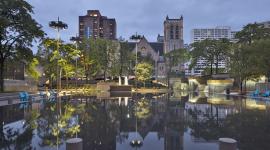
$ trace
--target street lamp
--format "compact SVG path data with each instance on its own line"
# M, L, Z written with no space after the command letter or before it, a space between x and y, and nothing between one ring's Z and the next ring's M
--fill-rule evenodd
M78 59L80 56L76 54L73 58L75 59L76 63L76 69L75 76L75 80L76 84L75 82L76 88L76 93L77 91L77 77L78 79L77 74L77 63ZM81 39L77 36L75 37L71 37L70 40L74 42L76 49L77 51L78 47L78 43L80 40Z
M50 21L49 23L49 27L50 27L56 30L57 32L57 51L59 51L60 34L60 30L64 30L68 28L68 25L65 23L59 20L59 16L57 21ZM57 91L59 95L61 88L61 76L59 80L59 70L58 57L57 60Z
M136 53L135 66L135 78L136 94L136 99L137 97L137 81L136 72L136 68L138 61L137 55L138 53L138 47L137 43L142 39L142 37L136 33L136 34L131 36L130 39L135 41L136 43L135 42L136 46L135 44L136 48L135 46ZM130 142L130 144L131 146L136 148L136 149L142 146L143 142L137 138L137 117L135 113L136 121L136 135L135 139ZM136 112L137 110L137 103L136 101L135 106Z
M136 50L135 54L136 52L135 65L135 77L136 81L135 79L136 92L137 90L137 83L136 70L136 66L138 62L138 57L137 59L138 51L138 47L137 43L138 43L141 38L142 40L142 36L138 35L136 31L136 34L131 36L130 39L135 41L135 52Z

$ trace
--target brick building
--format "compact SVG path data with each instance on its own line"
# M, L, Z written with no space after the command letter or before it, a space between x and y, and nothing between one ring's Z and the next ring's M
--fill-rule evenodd
M184 47L183 34L183 19L182 15L179 19L171 19L167 16L165 21L164 22L164 53L170 52L171 51L175 49L183 48Z
M83 16L79 16L79 37L82 38L87 37L87 38L91 37L98 38L102 38L111 40L115 40L116 38L116 20L113 18L109 18L105 16L102 16L99 10L88 10L87 13L87 15Z

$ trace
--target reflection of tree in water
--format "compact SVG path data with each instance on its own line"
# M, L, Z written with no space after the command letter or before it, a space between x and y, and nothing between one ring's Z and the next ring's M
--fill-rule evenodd
M82 119L83 123L81 126L81 130L85 132L80 132L80 136L84 139L83 145L84 149L115 149L116 145L115 141L116 135L116 125L119 112L119 108L112 104L111 105L112 101L106 100L93 100L95 101L88 102L85 106L85 116L92 116L86 118L92 118L87 120L83 120Z
M18 149L22 150L27 149L32 149L31 144L31 143L33 136L33 131L36 129L37 125L36 120L39 116L39 115L38 111L34 110L31 110L30 113L28 109L26 110L24 110L25 116L25 120L17 122L16 124L20 125L20 123L23 123L22 127L18 128L13 128L10 126L5 126L4 128L4 125L1 121L0 129L1 127L0 137L1 135L0 143L1 147L0 148L9 149Z
M269 112L262 111L258 110L245 110L238 114L232 115L231 115L227 117L224 123L223 132L225 136L236 138L239 142L239 147L240 149L249 150L255 150L253 149L259 150L263 150L270 149L270 116Z
M267 112L259 110L242 110L242 112L240 113L228 115L224 120L217 120L215 116L205 115L204 119L200 121L197 117L192 117L193 120L189 122L189 127L192 129L191 134L196 137L202 138L206 140L216 140L221 137L228 137L236 139L238 142L238 148L246 150L263 150L270 149L270 142L269 144L270 136L270 114ZM194 112L189 113L195 113ZM194 116L196 115L191 115Z
M216 116L211 115L213 114L206 113L208 114L203 114L203 120L200 119L202 118L198 118L198 115L201 115L202 112L200 110L194 109L196 110L189 110L189 112L191 115L193 120L189 122L189 127L192 129L190 134L197 138L203 138L206 140L217 140L219 137L221 130L220 132L221 121L217 122Z
M58 145L62 144L64 140L68 138L73 137L79 132L80 132L80 126L77 119L76 114L81 111L80 107L82 106L78 105L63 104L63 106L60 105L64 111L63 113L59 113L62 112L56 107L58 106L54 103L48 103L45 107L41 112L41 116L38 120L39 127L38 125L37 132L38 136L42 139L42 143L39 143L41 147L48 146L52 147L54 146L58 147Z
M146 119L150 117L151 115L150 105L150 101L144 98L141 98L143 99L138 100L135 105L136 105L135 110L135 114L138 119Z

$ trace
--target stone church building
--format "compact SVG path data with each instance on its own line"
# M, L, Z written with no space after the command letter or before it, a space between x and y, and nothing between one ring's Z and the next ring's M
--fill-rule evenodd
M163 50L163 46L164 46L163 42L148 42L148 41L143 35L143 38L138 41L137 46L137 53L140 54L141 57L150 58L151 58L154 63L154 77L157 78L163 78L166 76L166 72L165 63L163 56L164 55ZM132 48L132 52L135 53L136 53L136 43L132 42L129 42L130 47Z
M167 75L167 69L164 57L164 53L165 54L179 48L184 48L183 31L183 15L178 18L170 18L167 16L164 22L164 36L161 36L159 33L157 37L157 42L148 42L146 38L143 35L143 38L137 43L138 53L143 57L148 57L146 58L152 57L151 58L154 62L154 74L155 78L165 78ZM180 74L184 69L183 64L179 64L177 65L172 67L171 73L172 71L173 73L174 74ZM136 51L136 47L134 42L129 43L134 54Z

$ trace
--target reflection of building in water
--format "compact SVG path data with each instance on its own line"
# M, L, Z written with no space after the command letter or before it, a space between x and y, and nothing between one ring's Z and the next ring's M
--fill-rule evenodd
M217 106L219 105L207 104L199 104L187 102L185 105L185 109L189 111L194 111L192 112L196 113L198 119L200 120L204 120L206 116L215 116L217 120L218 119L224 119L228 116L226 115L232 114L237 112L236 108L229 106L223 105Z
M181 101L168 101L168 95L159 95L154 97L150 96L145 97L149 103L150 115L137 117L137 124L138 138L141 138L146 141L156 139L156 142L166 150L179 150L183 149L184 122L184 108ZM112 102L107 102L106 107L106 113L115 115L114 113L117 109L118 117L113 117L113 115L109 115L112 120L118 120L114 126L116 127L115 131L117 143L117 149L122 149L120 147L131 146L128 144L132 138L135 134L136 128L136 119L134 105L138 102L131 99L129 99L127 104L123 98L117 98ZM145 146L146 142L143 146L148 149L149 147ZM143 107L139 109L144 109ZM118 108L114 107L117 106Z
M183 149L183 145L184 127L184 108L180 105L182 104L181 101L169 101L167 106L166 121L165 130L164 128L165 136L165 140L164 149L167 150L181 150Z
M1 118L0 116L1 125L3 125L18 121L24 119L24 111L23 109L19 109L20 105L23 106L20 104L13 104L15 105L1 106L0 109L0 114Z

